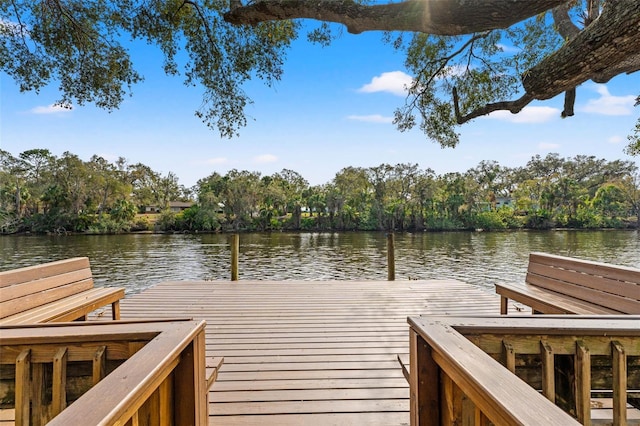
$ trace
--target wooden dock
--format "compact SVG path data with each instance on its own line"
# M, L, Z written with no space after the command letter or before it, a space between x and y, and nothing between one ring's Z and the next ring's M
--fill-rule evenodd
M409 346L407 316L427 314L450 315L499 314L500 301L498 296L456 280L427 280L423 281L368 282L268 281L188 281L162 283L143 292L126 298L121 304L121 318L190 318L206 320L206 356L224 356L225 362L209 395L210 425L216 425L409 425L409 388L397 359L398 354L408 360Z

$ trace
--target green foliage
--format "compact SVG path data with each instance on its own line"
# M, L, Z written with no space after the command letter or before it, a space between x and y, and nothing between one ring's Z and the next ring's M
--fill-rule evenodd
M640 116L637 121L634 129L632 134L628 136L629 144L625 150L628 155L636 156L640 156ZM636 107L640 106L640 95L636 99Z
M204 90L202 106L196 113L207 125L218 129L223 136L235 136L239 127L245 125L244 107L251 102L242 85L255 75L270 84L281 77L286 48L297 35L298 23L291 21L265 23L255 26L232 26L223 21L222 14L228 10L228 2L213 1L187 2L172 0L123 0L119 2L74 0L43 2L28 0L0 1L0 69L13 78L22 91L35 91L52 82L58 83L61 96L57 104L69 107L74 104L92 103L109 110L117 108L134 85L144 78L135 69L128 51L122 42L128 38L156 45L165 55L164 69L167 74L174 75L181 73L178 58L188 57L182 72L187 86L200 85Z
M123 222L127 222L131 221L136 217L137 209L134 203L130 201L121 199L116 201L114 205L110 212L111 217L116 221Z
M514 209L507 207L502 207L496 210L483 211L471 217L470 222L470 227L478 229L489 230L520 229L524 226L522 218L515 215Z
M182 75L185 85L202 87L202 105L194 112L207 126L217 129L223 137L233 137L246 123L245 108L253 102L244 89L248 80L259 78L269 87L281 78L288 48L298 36L302 21L277 15L247 24L230 25L223 16L241 2L205 0L197 1L167 0L74 0L52 1L13 0L0 2L0 69L13 79L22 91L37 91L49 84L59 84L60 98L57 103L66 107L91 103L108 110L117 109L136 84L145 78L135 69L126 42L146 43L157 47L164 55L164 71L169 75ZM488 105L511 101L523 92L522 78L533 67L565 44L550 13L544 13L507 28L459 36L435 36L417 32L411 32L406 43L399 31L387 31L383 36L393 47L406 52L406 67L414 78L405 104L394 112L394 122L402 132L417 126L430 138L444 146L454 147L459 143L458 124L488 112L480 112ZM343 29L323 21L306 35L308 40L326 47ZM587 6L587 1L570 1L572 18L580 17ZM627 151L632 154L640 152L636 130ZM296 4L286 4L285 8L292 18L296 17ZM316 19L331 19L331 13L324 15L320 3ZM342 7L376 2L357 1ZM585 24L578 19L574 19L579 27ZM253 2L242 2L251 8Z
M499 213L495 211L486 211L476 214L471 220L471 226L477 229L488 230L503 230L507 227Z
M131 227L131 231L147 231L151 230L151 225L149 221L146 217L141 217L136 219L135 219Z
M160 216L154 225L156 230L165 232L174 231L178 229L176 225L178 221L177 220L176 214L168 210L163 210L159 215Z
M406 46L407 57L405 65L414 78L405 106L396 110L394 121L400 131L409 130L419 123L420 129L430 138L444 147L455 147L460 140L456 129L459 124L454 110L453 93L455 88L460 117L463 117L488 104L510 100L521 91L521 75L560 46L564 41L555 30L551 19L543 17L530 19L509 29L489 31L465 36L438 36L416 33Z
M286 169L268 176L253 172L232 170L223 176L217 173L200 180L192 190L199 202L178 214L164 208L152 227L146 218L136 219L137 206L166 205L173 200L186 198L174 175L161 176L141 164L129 166L121 159L115 165L95 156L86 163L69 152L58 158L47 153L29 152L16 158L0 150L0 232L9 233L25 231L60 234L71 232L113 233L154 229L160 232L191 232L301 230L388 230L403 231L483 229L491 230L528 228L543 229L554 227L624 227L633 224L628 220L640 214L640 178L634 163L617 160L611 161L584 156L566 159L554 154L533 157L524 167L510 169L486 160L464 173L437 175L431 170L420 170L416 164L383 165L367 168L348 167L338 172L330 183L311 187L299 173Z
M532 212L529 212L526 218L525 227L532 229L548 229L552 228L555 224L552 218L552 214L548 211L543 209Z
M1 37L0 52L0 68L15 79L22 91L38 90L52 81L59 82L62 96L58 103L65 106L90 102L102 108L114 109L122 102L125 92L123 86L130 86L141 80L141 76L134 70L127 51L119 42L119 36L125 22L132 11L133 2L89 2L77 0L69 0L64 2L44 2L22 1L0 2Z
M602 217L590 206L585 205L579 207L577 211L575 222L572 224L568 224L569 226L577 228L594 229L603 227Z
M178 222L178 228L182 230L195 231L202 231L209 232L218 230L220 226L218 215L215 210L208 209L195 205L185 210L176 218Z
M112 215L106 214L100 214L95 222L78 230L82 230L86 229L86 232L92 234L114 234L126 232L130 232L131 228L130 222L115 219Z

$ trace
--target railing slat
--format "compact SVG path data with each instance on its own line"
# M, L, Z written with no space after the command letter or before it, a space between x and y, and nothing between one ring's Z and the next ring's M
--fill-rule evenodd
M589 426L591 422L590 414L591 410L590 406L591 378L591 362L590 353L588 348L583 341L579 340L576 343L575 367L576 385L576 412L578 421L585 426Z
M506 368L513 373L515 373L515 351L513 347L509 342L503 341L502 344L502 352L503 362Z
M139 426L139 418L138 411L136 411L132 416L125 424L125 426Z
M626 407L627 403L627 359L624 347L617 341L613 341L611 345L612 349L613 383L613 424L617 426L627 426L627 411Z
M54 356L53 361L53 378L52 401L52 416L56 416L66 408L66 394L67 372L68 349L64 347L58 350Z
M173 380L174 374L172 373L167 377L159 387L158 391L159 393L159 426L169 426L173 424Z
M412 329L410 329L410 360L409 364L410 372L410 386L411 422L411 426L440 426L439 388L438 381L432 379L438 376L439 367L432 357L432 351L430 346Z
M48 412L47 407L44 403L44 396L45 382L44 377L45 373L44 364L32 362L31 367L31 421L34 426L38 426L45 425L49 419L48 418Z
M540 353L542 361L542 388L543 394L546 398L555 403L555 397L554 360L554 355L552 347L547 342L541 341L540 344Z
M476 412L478 411L475 405L471 399L466 395L462 392L462 415L461 420L462 420L461 424L467 426L477 425L476 420L475 422L476 416Z
M16 359L16 372L15 379L16 383L15 388L15 408L15 422L16 426L28 426L30 423L29 407L30 385L31 376L30 378L31 352L29 349L25 349L20 353Z
M461 424L462 420L462 392L449 376L445 375L442 378L442 393L441 402L442 424L451 425Z
M92 380L94 386L96 384L105 377L106 371L106 354L107 346L101 346L95 351L92 362Z

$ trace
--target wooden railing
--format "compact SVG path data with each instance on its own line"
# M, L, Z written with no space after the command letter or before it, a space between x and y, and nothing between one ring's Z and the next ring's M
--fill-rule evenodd
M205 425L208 420L208 408L205 369L205 321L174 320L168 321L67 323L33 326L0 327L0 382L4 391L2 397L2 408L15 407L15 425L110 425L121 424L142 425L146 424Z
M591 393L597 391L612 397L613 425L627 425L627 389L640 389L640 316L607 316L589 317L577 316L511 317L430 317L409 317L410 332L411 425L485 424L556 425L591 424Z

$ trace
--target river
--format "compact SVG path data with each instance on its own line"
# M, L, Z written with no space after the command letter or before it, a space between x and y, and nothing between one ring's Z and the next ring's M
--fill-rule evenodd
M456 278L492 292L494 284L500 282L520 282L524 280L528 254L534 250L635 267L640 267L640 231L563 231L470 232L395 234L396 280L446 278ZM125 286L129 295L165 280L225 280L230 278L230 259L229 236L224 234L184 234L174 235L152 234L129 234L123 235L25 236L0 236L1 259L0 271L76 256L89 256L97 286ZM280 280L386 280L386 237L384 233L278 233L241 234L240 238L239 279Z

